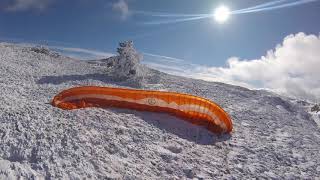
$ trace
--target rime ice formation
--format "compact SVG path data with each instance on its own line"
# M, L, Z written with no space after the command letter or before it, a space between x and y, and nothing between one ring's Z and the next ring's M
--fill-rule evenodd
M119 79L139 78L144 76L143 68L141 64L140 63L143 58L143 56L137 52L134 48L133 43L132 41L126 41L118 44L120 46L117 50L117 51L119 55L118 56L114 56L107 59L111 72L113 76Z

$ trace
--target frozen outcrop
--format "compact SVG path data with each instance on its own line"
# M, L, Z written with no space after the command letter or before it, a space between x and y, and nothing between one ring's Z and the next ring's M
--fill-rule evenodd
M30 48L30 50L36 53L47 55L52 57L56 58L60 56L60 54L49 49L48 47L39 45L40 46L35 46Z
M311 112L319 112L320 110L320 104L316 104L311 108Z
M108 62L107 65L110 71L111 75L117 79L122 80L130 79L134 79L139 81L143 79L145 72L145 68L140 63L143 58L144 57L135 50L135 49L132 41L124 41L126 42L119 43L119 47L117 51L119 55L118 56L114 56L107 59Z

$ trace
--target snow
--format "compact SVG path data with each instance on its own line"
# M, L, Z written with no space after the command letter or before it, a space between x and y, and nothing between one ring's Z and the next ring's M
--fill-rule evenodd
M50 53L36 52L27 47L21 47L13 44L1 43L0 48L0 150L0 179L15 179L21 177L25 179L190 179L242 179L257 178L280 179L320 179L320 129L307 108L287 98L265 91L253 90L221 83L208 82L170 75L148 68L143 83L137 84L130 80L115 81L107 70L104 61L82 61ZM111 108L105 109L93 108L65 111L51 106L50 102L55 95L64 89L83 85L92 85L163 90L189 93L210 99L218 103L231 115L234 125L234 132L230 135L215 135L203 128L192 125L178 118L165 114Z

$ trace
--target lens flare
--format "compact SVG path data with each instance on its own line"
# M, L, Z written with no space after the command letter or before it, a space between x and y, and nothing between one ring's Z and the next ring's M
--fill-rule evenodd
M148 22L139 23L145 25L155 25L172 24L183 23L191 21L197 21L209 18L213 18L217 22L221 24L225 22L229 19L231 15L235 16L236 15L245 14L256 13L274 10L292 7L301 5L315 2L319 2L320 0L273 0L275 1L266 2L261 4L246 8L242 9L234 10L231 11L227 6L221 6L215 9L213 13L207 14L184 14L170 13L166 13L142 11L132 11L133 14L137 15L150 16L158 18Z
M231 13L228 7L222 6L221 6L216 9L215 10L213 16L216 21L220 23L226 22L229 18Z

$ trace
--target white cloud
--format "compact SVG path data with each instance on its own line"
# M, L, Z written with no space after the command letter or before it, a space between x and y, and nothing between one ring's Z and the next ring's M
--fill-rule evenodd
M8 2L10 2L6 9L9 11L19 11L36 10L42 11L44 10L48 7L51 2L51 0L11 0Z
M181 73L181 71L173 71L172 63L169 64L167 70L174 74L187 76L195 78L229 83L243 86L251 88L261 88L270 89L276 92L303 99L314 101L320 101L320 36L312 35L307 35L303 33L299 33L297 34L288 36L284 39L282 44L277 46L274 50L268 51L266 56L262 56L261 58L252 60L241 60L235 57L231 58L227 61L228 67L209 67L190 64L187 66L179 67L179 61L176 62L176 68L179 68L186 73ZM162 63L161 69L166 70ZM151 66L155 67L157 66L154 62Z
M112 6L113 10L120 13L121 17L121 19L125 20L130 14L128 3L126 0L120 0L112 4Z

